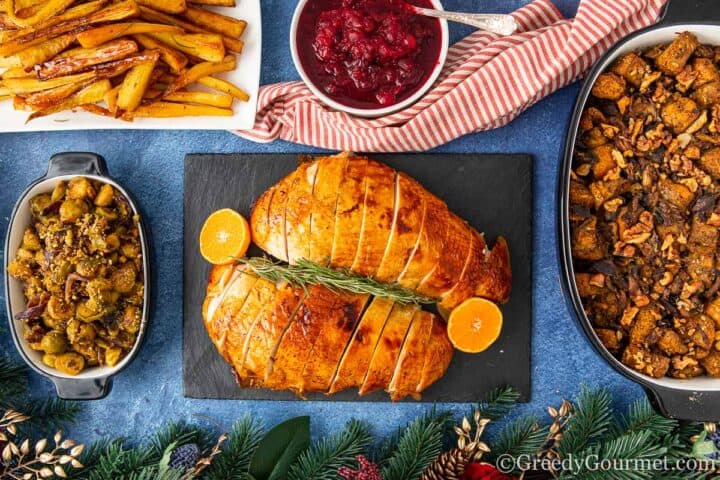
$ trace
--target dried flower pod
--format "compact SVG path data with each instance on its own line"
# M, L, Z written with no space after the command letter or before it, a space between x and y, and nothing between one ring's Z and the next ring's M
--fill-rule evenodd
M45 450L47 444L47 440L43 438L36 443L34 449L36 455L38 455L39 454Z

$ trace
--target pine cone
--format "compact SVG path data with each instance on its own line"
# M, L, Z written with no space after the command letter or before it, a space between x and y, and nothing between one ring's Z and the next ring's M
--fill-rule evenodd
M169 465L170 468L186 471L194 467L199 458L200 452L199 448L197 444L192 443L178 447L172 451L170 458Z
M458 480L462 479L465 468L469 460L467 451L458 448L443 453L431 464L430 464L419 480Z

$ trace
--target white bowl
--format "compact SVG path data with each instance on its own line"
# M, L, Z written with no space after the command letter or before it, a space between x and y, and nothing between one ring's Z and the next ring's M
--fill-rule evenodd
M370 109L351 107L330 98L319 88L312 81L305 71L299 56L297 45L297 30L300 17L307 3L314 0L299 0L292 19L290 31L290 48L293 61L296 68L301 77L310 90L327 105L336 110L345 112L356 116L372 118L387 115L403 109L415 103L427 92L437 79L445 64L449 46L449 35L448 24L446 20L440 19L441 37L441 46L437 63L428 79L412 95L400 102L386 107ZM440 0L430 0L436 10L443 10Z
M22 282L9 276L7 268L21 244L25 229L31 222L29 203L30 199L39 194L51 192L60 181L67 181L77 176L81 176L109 184L125 196L133 212L139 215L138 207L129 193L109 176L104 159L97 155L89 153L69 152L55 155L49 161L48 172L29 186L20 197L16 204L10 219L5 246L5 288L8 318L13 339L20 355L32 369L51 380L55 385L59 398L71 400L90 400L104 397L109 391L111 377L118 373L132 361L138 352L145 334L149 320L151 285L149 238L141 220L138 225L143 259L143 277L145 288L141 325L133 348L114 367L104 366L88 367L75 376L67 375L42 363L42 353L31 348L23 336L23 320L15 319L15 315L25 310L27 304L24 295Z

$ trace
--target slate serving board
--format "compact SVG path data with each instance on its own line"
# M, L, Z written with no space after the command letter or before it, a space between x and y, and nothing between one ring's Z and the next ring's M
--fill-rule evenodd
M499 340L487 351L477 355L469 355L457 352L445 376L423 393L423 402L477 402L494 387L510 384L520 391L524 402L530 398L530 342L532 327L532 158L527 155L439 154L392 154L371 156L409 174L446 202L451 209L480 231L484 231L489 245L500 233L507 238L510 248L513 271L513 292L510 301L504 307L504 330ZM298 156L294 154L240 154L236 155L187 155L184 167L184 282L183 371L184 396L195 398L296 400L292 393L240 388L230 368L216 351L204 328L201 313L210 266L199 254L197 241L202 224L210 213L221 208L233 208L248 218L254 199L297 166ZM380 391L360 398L353 389L328 397L320 394L308 396L310 400L361 401L389 401L386 393ZM253 247L249 254L260 254L259 248Z

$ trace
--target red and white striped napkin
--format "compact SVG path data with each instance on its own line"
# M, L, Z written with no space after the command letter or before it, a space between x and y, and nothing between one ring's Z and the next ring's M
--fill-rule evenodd
M469 133L503 126L540 99L581 77L601 55L618 40L632 32L655 22L666 0L581 0L575 19L565 19L550 0L535 0L512 14L520 25L519 32L506 38L477 30L449 48L446 66L433 88L417 103L400 112L376 119L362 119L333 110L321 103L302 82L295 81L263 86L259 92L256 122L253 129L235 132L241 137L260 142L269 142L278 139L336 150L375 152L424 151Z

